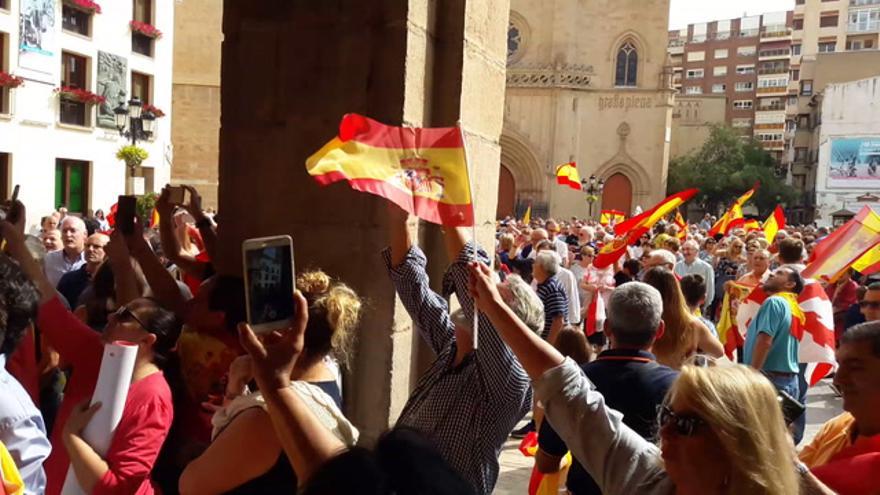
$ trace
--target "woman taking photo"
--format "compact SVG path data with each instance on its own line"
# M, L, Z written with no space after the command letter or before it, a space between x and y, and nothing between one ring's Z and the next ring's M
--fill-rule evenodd
M119 309L111 315L102 333L97 333L78 319L63 305L42 269L27 252L22 235L24 214L23 206L16 204L21 210L19 226L0 221L8 251L40 290L41 298L37 324L47 342L72 369L52 435L53 451L45 465L48 483L46 493L52 495L60 493L70 466L78 484L85 493L143 495L155 493L150 478L151 470L170 428L173 415L172 394L162 370L172 353L180 328L175 317L152 300L139 297L125 241L117 231L107 248L114 269ZM122 415L106 454L100 456L82 437L82 431L101 405L88 405L97 381L105 343L123 341L137 345L138 349L130 386Z

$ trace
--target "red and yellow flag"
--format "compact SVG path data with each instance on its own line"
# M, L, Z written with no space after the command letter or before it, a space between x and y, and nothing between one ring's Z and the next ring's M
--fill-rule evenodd
M742 208L743 204L751 198L759 186L758 182L752 188L740 196L720 219L713 225L708 234L712 236L719 234L726 235L732 229L743 225L745 220L743 215Z
M529 204L525 213L522 219L522 223L525 225L529 225L531 221L531 204Z
M676 236L679 241L683 241L686 239L688 232L688 228L687 223L681 215L680 211L676 211L674 220L674 224L678 227L678 231Z
M657 222L665 217L678 207L693 197L699 191L695 189L688 189L668 197L646 212L634 218L640 219L635 225L631 225L629 229L622 234L618 234L614 241L603 246L597 255L593 263L596 268L602 268L612 265L624 254L627 246L635 242ZM630 218L625 224L630 222Z
M388 126L358 114L346 114L341 121L338 135L306 160L306 169L320 185L328 185L345 179L353 189L384 197L409 212L427 221L450 226L469 226L474 224L473 207L463 140L461 131L458 127L440 128L417 128Z
M777 205L772 214L764 221L763 228L768 243L773 243L778 232L785 228L786 222L784 212L781 206Z
M557 184L564 185L576 190L581 190L581 187L579 175L577 168L576 162L572 161L558 166L556 170Z
M159 227L160 221L160 216L156 208L155 210L155 207L152 211L151 216L149 227L153 229L157 229Z
M600 213L600 224L604 226L611 224L615 225L625 220L626 216L624 212L618 210L610 209L603 209Z
M804 278L824 278L832 281L841 272L852 265L880 242L880 216L872 210L869 206L865 206L859 213L836 232L816 245L811 256L811 261L802 274Z
M747 232L749 232L762 229L761 224L755 219L745 219L743 223L743 229Z
M868 251L853 264L852 268L864 275L872 275L880 272L880 244L878 244Z

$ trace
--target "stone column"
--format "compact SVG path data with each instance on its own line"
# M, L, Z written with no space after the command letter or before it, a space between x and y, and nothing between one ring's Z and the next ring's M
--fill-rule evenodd
M219 267L222 273L241 274L240 244L244 238L288 233L293 236L298 271L317 266L352 286L366 301L356 352L345 380L346 412L369 442L394 422L413 385L413 325L394 293L378 252L386 245L385 221L387 201L368 194L355 192L343 183L321 188L306 174L304 160L335 135L343 113L358 112L392 125L436 126L453 124L460 118L468 132L469 154L477 175L478 218L485 223L481 238L488 243L495 209L504 82L504 45L508 0L483 0L440 2L421 0L393 0L316 2L309 0L228 0L224 1L219 209L221 213ZM412 218L410 225L415 239L426 229ZM441 251L432 246L427 254L433 261Z

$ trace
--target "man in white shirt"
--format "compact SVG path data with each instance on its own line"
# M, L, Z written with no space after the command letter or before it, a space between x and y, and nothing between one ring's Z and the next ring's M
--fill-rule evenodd
M715 290L714 283L715 277L713 267L708 263L698 258L699 246L695 240L690 240L685 242L682 248L683 260L675 264L674 273L679 277L683 277L690 274L697 274L701 276L705 282L706 286L706 302L702 308L705 315L709 303L714 300Z
M78 269L85 264L84 254L87 231L85 224L82 219L72 216L66 216L61 224L63 249L59 251L48 253L44 261L44 272L52 285L56 286L64 274Z

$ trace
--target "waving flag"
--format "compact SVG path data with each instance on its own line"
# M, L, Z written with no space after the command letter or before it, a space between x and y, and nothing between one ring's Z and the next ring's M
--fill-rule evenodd
M605 226L611 224L616 225L624 221L626 216L624 212L618 210L610 209L603 209L600 213L600 225Z
M522 219L522 223L525 225L529 225L531 221L531 204L529 204L525 213Z
M616 237L613 242L606 244L602 247L594 260L593 265L597 268L603 268L614 264L624 253L628 245L632 244L638 240L644 233L649 231L655 223L662 219L678 207L693 197L699 191L696 189L688 189L668 197L646 212L633 218L638 220L633 224L632 219L622 223L630 225L628 230Z
M747 232L749 232L762 229L761 224L755 219L745 219L743 223L743 229Z
M758 182L752 188L740 196L720 219L712 227L709 232L710 237L719 234L726 235L732 229L743 225L745 221L742 210L742 206L752 197L759 186Z
M880 244L877 244L860 258L851 267L864 275L872 275L880 272Z
M803 314L803 325L800 329L793 327L793 333L799 340L799 362L807 364L807 381L812 386L836 368L834 326L832 304L820 283L812 278L805 281L805 287L797 299L799 307ZM743 340L751 320L756 316L760 306L768 297L761 286L757 286L739 306L736 319L738 330ZM793 324L796 317L793 313Z
M746 298L755 287L731 281L727 286L722 302L722 306L717 328L719 339L724 346L726 355L732 360L733 358L733 351L744 344L744 339L745 329L740 333L734 314L734 308L739 306L742 300Z
M427 221L450 226L471 226L474 222L471 193L461 130L457 127L441 128L417 128L388 126L357 114L346 114L341 121L338 135L306 160L306 169L320 185L326 185L345 180L353 189L384 197L409 212Z
M786 222L784 212L781 206L777 205L773 212L763 224L763 229L768 243L773 243L779 230L785 229Z
M678 227L678 231L676 236L679 241L683 241L686 239L688 232L688 227L686 222L679 211L676 211L674 220L674 224Z
M813 277L831 280L858 260L880 242L880 215L876 214L869 206L865 206L857 215L834 233L816 245L811 256L811 261L803 273L803 277Z
M557 495L564 482L567 477L568 470L572 462L571 452L567 452L561 461L559 472L544 474L539 471L536 464L533 468L528 487L528 495ZM538 436L537 432L530 432L520 443L519 449L522 454L527 457L535 457L538 450Z
M576 162L572 161L558 166L556 170L557 184L564 185L576 190L581 190L581 187L579 175L577 168Z

